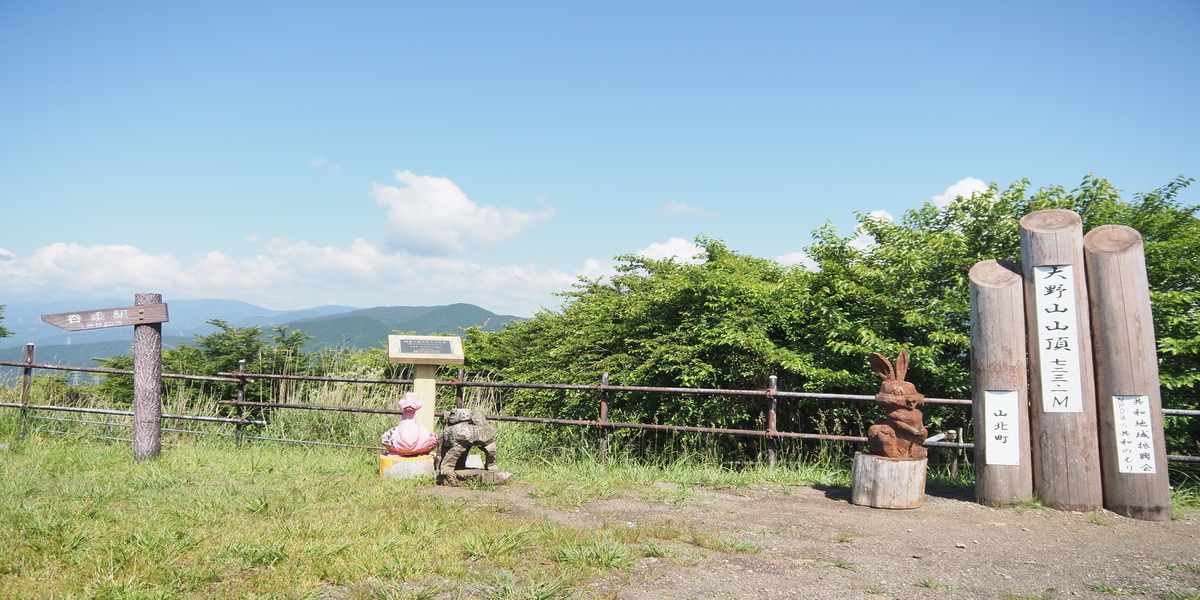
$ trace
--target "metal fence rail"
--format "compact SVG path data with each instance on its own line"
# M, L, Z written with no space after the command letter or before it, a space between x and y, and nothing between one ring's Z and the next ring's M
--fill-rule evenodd
M768 389L753 390L609 385L607 372L598 384L566 384L466 381L461 368L456 379L435 382L436 386L456 388L456 406L461 407L465 388L555 390L594 393L599 399L599 418L595 420L563 419L506 415L487 415L490 420L595 428L601 431L601 454L607 449L607 431L619 429L628 429L758 437L767 439L770 464L775 464L777 439L802 439L866 443L866 437L779 431L775 428L778 399L816 399L855 402L874 402L875 396L860 395L778 391L776 377L772 375ZM768 403L766 428L759 430L607 421L609 393L633 392L763 397ZM400 410L271 402L253 402L244 400L245 386L255 380L279 380L363 384L408 385L414 382L410 379L360 378L249 373L238 371L209 376L163 373L162 377L168 379L231 383L238 386L238 400L222 400L217 404L235 407L238 417L217 417L164 414L162 418L232 424L236 432L229 434L191 430L164 430L200 434L234 436L239 445L243 439L252 439L340 447L371 448L377 447L245 435L243 428L247 425L265 426L267 421L245 418L241 415L243 408L293 409L356 413L402 415ZM26 370L21 403L0 403L0 407L15 408L22 410L22 431L27 410L36 410L132 416L133 412L94 408L28 404L30 372L35 369L84 372L111 375L132 375L133 371L36 363L28 362L0 361L0 366L17 367ZM960 442L926 441L925 446L958 449L973 449L975 444ZM973 401L966 399L926 398L926 403L955 406L971 406ZM1199 417L1200 410L1162 409L1166 416ZM1169 455L1168 460L1173 462L1200 463L1200 457ZM34 417L43 420L69 420Z

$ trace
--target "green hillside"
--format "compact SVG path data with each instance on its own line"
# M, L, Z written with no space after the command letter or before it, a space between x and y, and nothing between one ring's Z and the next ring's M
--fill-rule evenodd
M359 348L376 347L395 331L408 332L423 335L441 333L458 333L461 328L479 326L486 331L502 331L504 323L521 318L511 315L499 315L472 304L459 303L445 306L419 307L378 307L289 322L288 326L308 333L314 337L306 343L305 350L312 350L330 347L352 347Z

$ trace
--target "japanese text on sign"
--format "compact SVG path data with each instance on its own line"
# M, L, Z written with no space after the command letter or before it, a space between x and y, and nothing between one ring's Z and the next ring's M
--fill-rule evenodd
M985 463L991 465L1020 465L1020 439L1018 411L1020 410L1017 390L984 391L984 431L977 433L977 438L981 436L985 441Z
M128 309L123 309L109 310L107 309L103 311L95 311L85 316L75 313L69 315L65 318L69 324L78 325L83 329L104 328L124 325L125 321L129 320Z
M1071 265L1055 265L1051 266L1035 266L1033 272L1037 335L1039 346L1042 412L1083 412L1083 406L1079 356L1080 344L1075 297L1075 281Z
M1113 396L1113 405L1119 473L1141 473L1152 474L1156 472L1151 424L1149 396L1141 395L1130 396Z
M419 340L405 339L400 341L400 353L425 354L452 354L453 350L449 340Z

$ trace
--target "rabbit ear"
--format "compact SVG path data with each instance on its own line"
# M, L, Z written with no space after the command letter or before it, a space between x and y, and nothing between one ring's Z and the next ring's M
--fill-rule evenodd
M896 360L895 367L896 375L895 379L901 381L905 380L909 362L908 355L906 350L901 350L901 351Z
M885 357L877 353L871 353L869 357L870 364L875 372L886 381L895 379L895 374L891 362Z

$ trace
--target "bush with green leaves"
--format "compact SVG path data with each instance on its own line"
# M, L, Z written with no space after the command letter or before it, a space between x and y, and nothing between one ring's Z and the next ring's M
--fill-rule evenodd
M629 255L618 257L617 274L606 280L579 280L558 310L546 310L501 332L468 331L467 366L499 380L596 384L604 371L618 385L763 389L772 374L780 376L781 390L873 394L879 385L866 360L871 351L894 356L903 348L912 356L909 378L928 397L970 398L968 270L978 261L996 258L1019 261L1019 219L1030 212L1057 207L1080 213L1086 230L1105 224L1128 225L1140 231L1144 239L1158 339L1164 406L1197 409L1197 384L1200 380L1200 227L1196 206L1181 206L1176 197L1192 180L1181 176L1162 188L1124 200L1109 182L1089 175L1073 191L1055 185L1032 191L1025 180L940 207L930 204L908 211L899 222L858 214L858 232L841 237L830 224L813 232L814 243L804 250L819 266L812 271L738 254L716 239L697 238L704 260L696 265ZM761 429L766 405L761 397L637 394L618 394L611 403L611 420ZM879 410L872 405L812 401L780 402L779 429L862 435ZM532 391L512 395L505 406L516 414L595 420L598 402L590 394ZM1171 453L1200 454L1200 421L1168 418L1168 446ZM932 430L969 428L969 411L928 404L926 420ZM856 242L860 231L874 240L865 246Z

